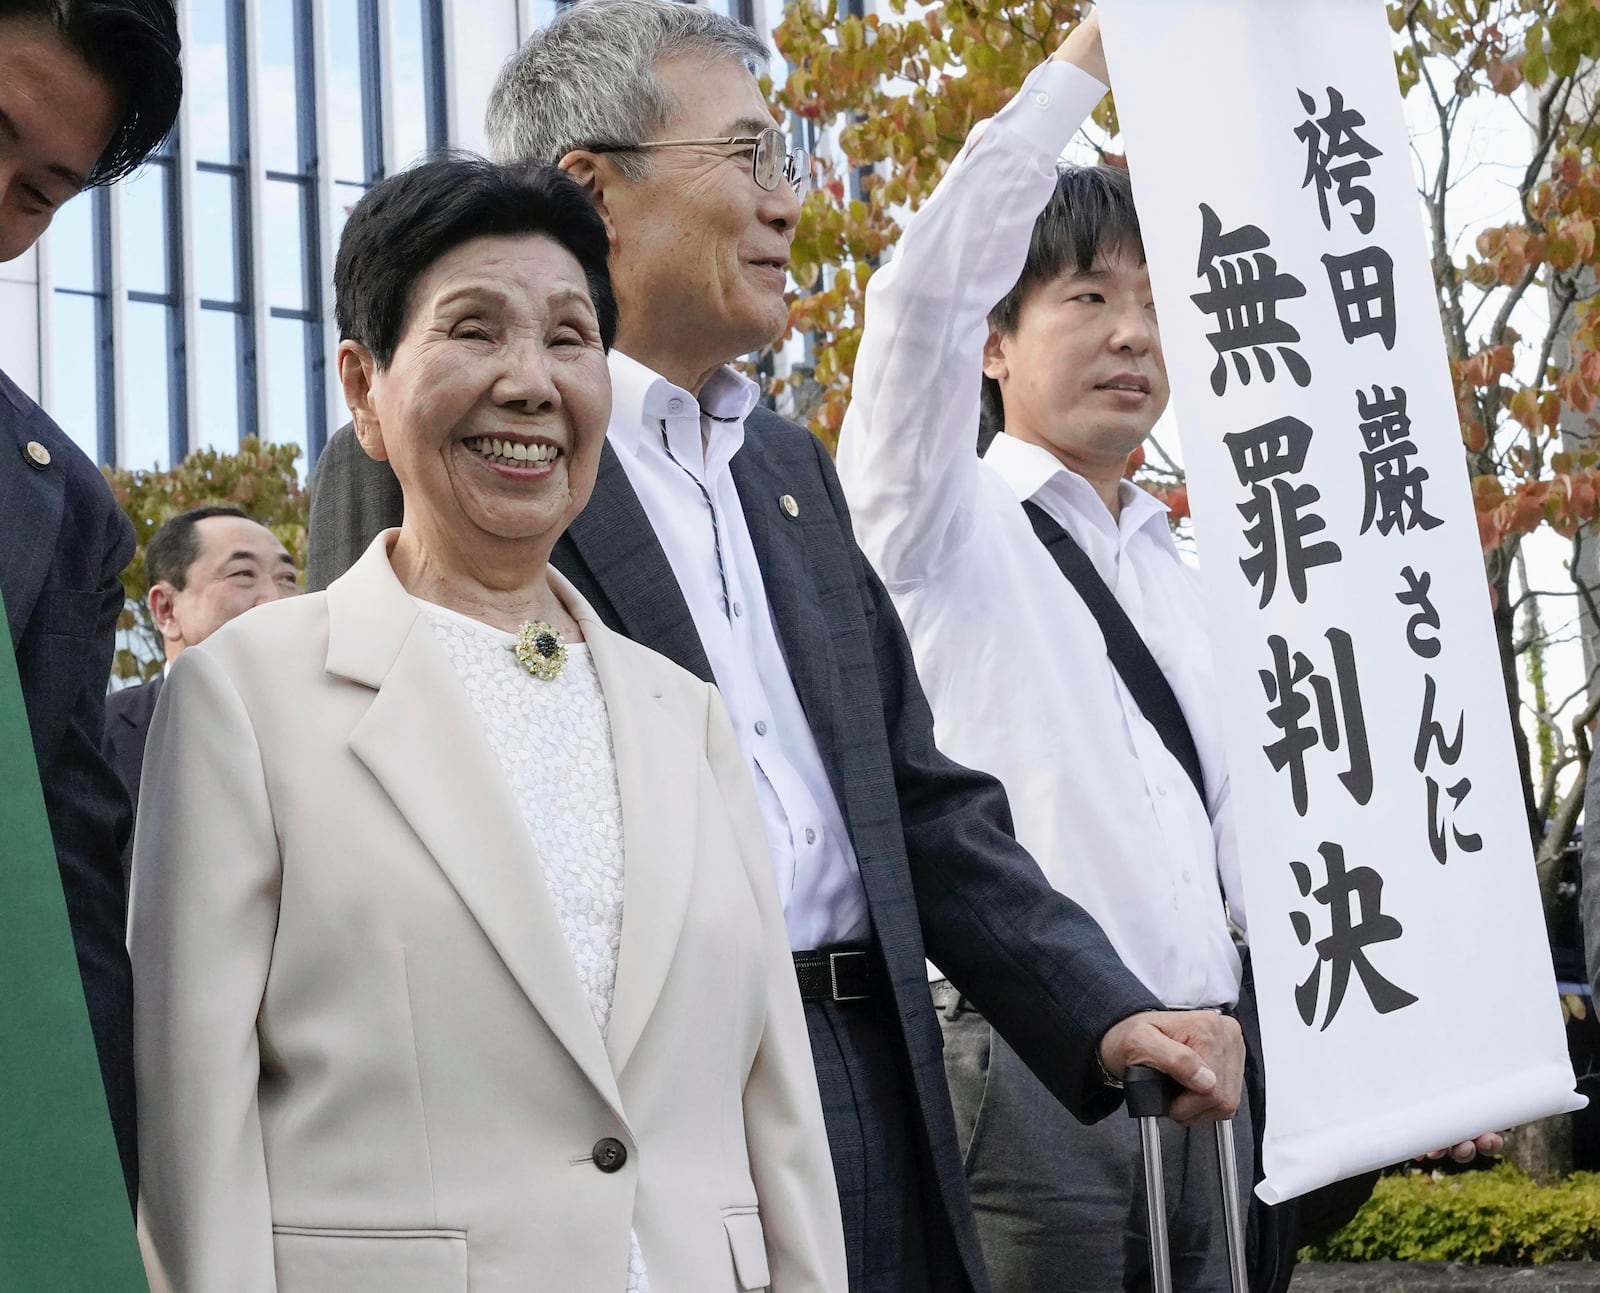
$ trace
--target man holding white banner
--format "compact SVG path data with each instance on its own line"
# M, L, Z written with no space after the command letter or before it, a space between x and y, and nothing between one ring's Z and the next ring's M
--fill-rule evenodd
M1099 71L1098 80L1056 65L1037 70L1011 105L975 135L903 237L893 263L874 278L839 462L863 546L883 574L908 627L945 746L1006 783L1022 839L1061 887L1095 913L1129 965L1169 1004L1232 1006L1240 979L1222 899L1244 925L1224 743L1198 590L1172 544L1162 507L1120 478L1128 455L1146 436L1166 402L1166 376L1148 276L1125 180L1101 167L1055 179L1055 158L1101 93L1104 78L1093 18L1057 54ZM1137 1282L1142 1245L1135 1145L1127 1129L1075 1127L948 988L943 1006L953 1093L966 1122L968 1167L987 1257L998 1286L1107 1289ZM1181 1288L1225 1287L1212 1158L1170 1141L1177 1189L1172 1229ZM1006 427L981 464L973 455L980 363ZM1115 633L1143 652L1143 683L1106 656ZM1062 540L1076 548L1079 577L1056 567ZM1497 1142L1458 1144L1461 1159ZM1100 585L1101 614L1081 576ZM1045 208L1028 246L1028 219Z
M1418 215L1385 6L1378 0L1110 0L1103 7L1108 52L1119 68L1119 118L1141 202L1143 235L1174 385L1216 659L1217 699L1230 718L1224 733L1271 1095L1260 1194L1274 1201L1473 1133L1578 1108L1515 774L1511 735L1453 397ZM1172 129L1172 103L1185 104L1184 130Z
M1127 176L1098 167L1057 178L1056 158L1107 89L1097 21L1091 16L970 141L868 287L864 332L837 460L861 544L889 588L906 626L943 745L1005 784L1019 836L1056 886L1092 913L1125 963L1167 1006L1233 1008L1241 974L1224 907L1225 893L1239 912L1220 721L1210 708L1212 683L1197 585L1175 549L1161 504L1121 479L1125 462L1166 406L1167 382ZM1124 1118L1082 1127L951 986L934 985L946 1037L946 1062L981 1239L995 1288L1103 1292L1148 1284L1138 1130ZM1176 756L1109 661L1103 631L1034 530L1036 519L1071 536L1137 623L1194 730L1184 757ZM1208 1126L1164 1138L1175 1284L1187 1290L1228 1288L1213 1135ZM975 454L981 373L998 380L1005 426L981 462ZM1247 1109L1234 1117L1241 1176L1248 1185L1253 1157Z

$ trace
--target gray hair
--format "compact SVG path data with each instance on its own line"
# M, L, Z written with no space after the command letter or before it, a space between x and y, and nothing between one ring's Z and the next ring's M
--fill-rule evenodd
M504 66L490 97L486 125L494 158L501 163L531 160L555 163L571 149L593 143L630 144L646 141L668 121L675 105L654 70L661 59L694 54L708 61L735 59L753 73L765 69L770 54L759 35L739 22L700 5L672 0L583 0L561 11L546 28L534 34ZM648 161L640 154L621 153L616 160L629 179L638 180L648 171Z

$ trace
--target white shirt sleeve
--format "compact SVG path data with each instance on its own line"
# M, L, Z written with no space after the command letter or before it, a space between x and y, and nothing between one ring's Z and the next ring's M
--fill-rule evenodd
M1225 780L1220 792L1215 795L1210 811L1219 881L1232 920L1248 939L1248 922L1244 896L1241 867L1231 801L1231 780Z
M1054 191L1058 156L1108 88L1074 65L1050 61L1033 70L1015 97L993 119L978 124L934 192L910 219L889 262L868 283L862 338L856 362L851 401L841 429L836 463L850 504L858 540L891 591L918 585L961 543L964 508L977 485L981 364L987 314L1014 285L1024 265L1033 225Z

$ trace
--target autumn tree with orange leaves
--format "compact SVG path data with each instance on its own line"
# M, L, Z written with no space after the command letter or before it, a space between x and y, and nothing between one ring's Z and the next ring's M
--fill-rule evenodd
M1578 819L1600 687L1554 697L1546 680L1547 624L1593 617L1598 584L1583 534L1600 510L1600 309L1594 304L1600 200L1600 0L1390 0L1399 86L1438 124L1419 194L1431 239L1438 301L1452 372L1514 727L1528 822L1549 914L1556 914L1559 865ZM975 122L995 112L1089 6L1076 0L946 0L921 9L890 0L886 15L847 16L835 0L794 0L774 38L792 69L777 96L784 107L836 142L842 156L810 196L794 247L792 327L813 338L814 380L793 404L832 445L848 402L866 282L899 234L905 215L925 201ZM1486 101L1525 120L1512 180L1521 218L1499 228L1466 228L1453 208L1466 130ZM1527 575L1522 544L1543 526L1572 541L1573 557L1558 589ZM1150 464L1140 480L1187 514L1181 469ZM1116 110L1108 99L1094 114L1095 135L1115 162ZM1592 653L1585 650L1585 675L1594 678Z

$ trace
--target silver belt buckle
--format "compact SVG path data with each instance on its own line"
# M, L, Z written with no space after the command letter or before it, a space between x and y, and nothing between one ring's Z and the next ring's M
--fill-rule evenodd
M829 954L829 962L830 984L832 992L832 999L837 1002L845 1002L867 1000L869 995L865 993L846 995L842 994L839 987L837 971L838 958L844 956L864 955L858 952L834 952Z

